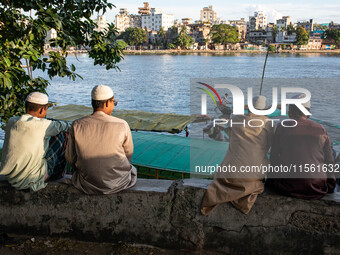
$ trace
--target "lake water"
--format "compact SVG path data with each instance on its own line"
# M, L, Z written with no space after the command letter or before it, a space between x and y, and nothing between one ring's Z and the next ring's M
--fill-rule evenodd
M85 79L72 81L67 78L53 78L48 90L50 100L58 102L62 105L67 104L77 104L90 106L90 93L93 86L100 84L108 85L114 90L115 98L119 101L118 109L133 109L146 111L167 113L190 114L190 78L221 78L225 77L238 78L261 78L265 54L233 54L226 56L215 56L206 54L194 55L127 55L119 65L121 71L111 70L107 71L105 67L93 66L93 62L85 53L77 56L72 55L68 56L68 64L74 64L77 68L77 73ZM322 54L303 54L299 55L287 54L272 54L268 59L265 78L308 78L312 79L333 78L339 78L339 83L330 87L318 83L309 88L313 98L319 104L315 117L328 120L340 124L339 98L340 90L340 55ZM35 72L34 76L40 76L47 78L46 74ZM324 114L331 106L333 110L331 114ZM300 86L297 81L296 87Z

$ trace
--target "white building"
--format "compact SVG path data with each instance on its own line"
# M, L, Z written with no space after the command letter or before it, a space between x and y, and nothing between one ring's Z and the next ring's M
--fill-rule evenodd
M288 25L290 25L291 21L290 20L290 16L283 16L282 18L277 20L276 23L277 28L280 30L281 30L281 28L287 29Z
M286 31L279 31L276 36L276 43L285 44L291 44L296 42L296 35L294 32L292 35L288 35L288 32Z
M117 28L118 32L122 32L126 30L130 25L130 16L126 9L125 8L121 8L119 12L120 13L115 16L115 27Z
M254 16L250 16L249 19L247 30L248 31L260 30L264 30L266 28L268 20L267 21L267 16L262 12L264 11L259 11L254 13Z
M95 18L94 22L97 24L97 29L96 27L95 31L102 32L107 28L108 28L108 24L109 22L110 21L106 20L105 16L101 15L98 15L96 20Z
M172 14L166 14L162 13L160 9L156 8L151 8L150 14L146 15L142 15L141 20L142 18L142 28L145 29L153 31L159 31L162 26L165 31L166 31L172 26L174 25L174 15Z

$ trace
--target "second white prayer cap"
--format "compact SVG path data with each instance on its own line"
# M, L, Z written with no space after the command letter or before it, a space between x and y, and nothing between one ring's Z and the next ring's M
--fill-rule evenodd
M114 95L114 94L111 88L105 85L96 85L92 90L91 94L91 98L94 100L107 100L113 97Z

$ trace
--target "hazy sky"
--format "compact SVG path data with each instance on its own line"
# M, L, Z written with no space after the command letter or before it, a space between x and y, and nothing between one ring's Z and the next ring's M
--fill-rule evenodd
M208 1L196 0L149 0L150 7L161 8L164 13L175 15L175 19L180 19L184 17L192 18L195 20L199 20L200 10L206 6L213 5L218 17L225 20L234 19L238 19L244 17L247 21L250 14L251 16L255 10L263 10L268 16L269 22L273 22L282 16L290 16L293 21L303 20L311 18L320 23L328 23L329 21L340 22L340 0L330 0L326 1L318 0L286 0L288 1L281 0L277 1L273 0L256 1L242 0L212 0ZM143 0L139 1L135 0L109 0L118 7L104 15L108 20L113 21L120 8L127 8L129 13L134 14L138 14L138 7L143 7Z

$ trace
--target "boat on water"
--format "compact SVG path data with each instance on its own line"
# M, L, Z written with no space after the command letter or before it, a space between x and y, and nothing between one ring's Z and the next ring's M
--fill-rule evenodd
M112 115L126 120L131 128L134 145L134 152L132 160L132 164L137 168L139 177L145 178L168 179L180 179L194 177L207 178L211 178L211 173L207 172L195 172L195 166L216 166L221 163L229 146L228 142L218 141L207 139L188 137L189 127L190 123L208 122L208 116L195 116L172 114L153 113L140 111L117 110L112 113ZM84 106L74 105L67 105L63 106L58 106L48 111L47 117L53 119L58 119L70 121L86 116L92 113L92 108ZM315 121L325 126L334 146L340 146L340 126L319 120L313 119ZM277 111L269 117L277 118L280 114L280 111Z

